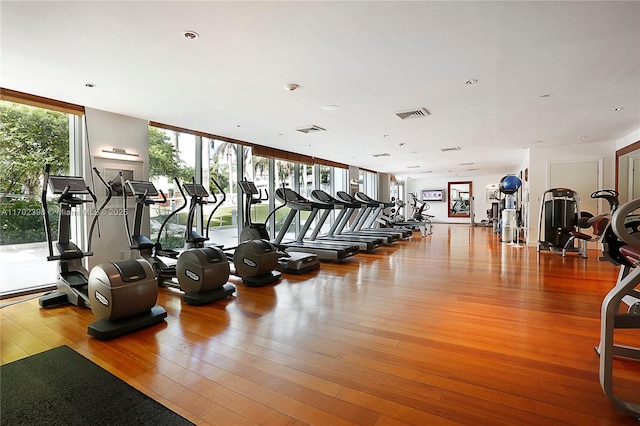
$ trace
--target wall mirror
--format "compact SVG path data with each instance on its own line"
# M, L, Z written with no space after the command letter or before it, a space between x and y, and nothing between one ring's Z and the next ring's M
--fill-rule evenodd
M472 181L465 181L463 182L449 182L448 185L448 217L470 217L470 202L472 195Z

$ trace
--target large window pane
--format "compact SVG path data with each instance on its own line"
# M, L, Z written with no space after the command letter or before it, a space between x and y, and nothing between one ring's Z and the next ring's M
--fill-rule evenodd
M282 160L275 160L275 169L276 173L275 180L275 189L284 187L296 190L295 185L295 163ZM275 231L275 235L280 232L284 221L290 210L287 206L279 209L276 215ZM295 220L287 231L285 239L293 239L296 231L299 225ZM282 206L282 202L276 199L275 203L276 207Z
M68 175L70 168L70 123L74 123L73 116L59 112L4 101L0 101L0 194L0 216L2 223L0 230L0 292L4 294L41 286L56 282L57 262L45 260L48 255L40 198L45 164L51 164L51 174ZM53 238L57 239L58 206L53 197L48 204L52 227ZM16 274L15 271L29 271L28 274Z
M254 182L260 194L259 195L264 201L254 204L251 208L251 218L254 223L264 223L274 205L272 200L273 196L270 192L269 184L270 182L270 160L269 158L251 154L251 151L248 156L248 163L245 168L245 178ZM273 230L273 223L268 223L267 228L271 239L275 238Z
M150 162L149 171L150 179L156 187L164 192L168 199L166 203L152 205L150 209L150 218L151 222L150 237L152 241L156 241L161 225L170 214L186 202L187 206L177 214L172 216L163 229L159 241L164 249L172 249L183 248L185 241L185 234L188 211L188 200L183 199L179 189L175 184L175 177L181 184L191 182L195 175L195 136L189 134L149 127L149 154Z
M210 223L210 241L226 246L235 246L238 241L238 226L242 225L236 223L237 219L238 203L239 198L237 185L238 175L238 162L239 150L243 148L246 152L243 158L248 158L249 148L236 144L213 139L205 139L208 150L208 175L205 167L203 181L208 180L210 192L216 195L218 202L207 205L203 212L204 220L208 219L215 206L219 204ZM211 180L212 177L224 192L220 191ZM244 169L250 168L245 164ZM250 164L248 159L245 163ZM221 202L224 197L224 202Z

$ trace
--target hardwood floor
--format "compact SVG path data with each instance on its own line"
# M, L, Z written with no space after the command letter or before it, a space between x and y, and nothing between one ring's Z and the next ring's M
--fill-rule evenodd
M90 311L74 307L40 310L37 299L1 308L1 363L6 363L61 345L68 345L138 389L197 424L232 425L259 424L464 425L632 425L638 422L617 412L604 396L598 382L598 357L593 348L599 341L600 303L615 282L618 269L607 262L597 262L598 252L590 249L588 260L571 254L563 258L548 252L537 254L535 247L517 248L499 242L489 229L437 224L433 236L422 239L417 232L410 241L379 249L375 254L360 254L341 264L323 263L319 272L300 277L288 275L276 285L250 289L237 282L237 297L201 307L188 306L169 290L160 289L159 302L169 313L165 323L103 343L86 335L87 324L94 321ZM640 363L616 361L621 372L616 380L620 393L640 399ZM628 330L621 340L639 345L638 332Z

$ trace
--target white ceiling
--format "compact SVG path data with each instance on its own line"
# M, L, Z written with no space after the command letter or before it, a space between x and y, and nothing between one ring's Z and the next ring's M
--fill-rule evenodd
M640 2L418 2L327 2L210 2L160 1L150 2L4 1L0 2L1 26L1 86L86 106L247 141L384 172L413 177L468 176L516 172L528 147L576 143L576 150L588 150L588 144L616 141L640 128ZM425 107L431 114L424 118L401 120L394 112ZM321 126L326 132L303 134L294 129L311 125ZM201 36L192 42L182 37L185 30L196 31ZM301 86L293 93L283 88L291 82ZM339 105L339 110L325 111L322 105ZM457 152L440 152L449 147L461 147ZM468 79L478 79L477 85L465 85ZM389 157L372 157L387 152Z

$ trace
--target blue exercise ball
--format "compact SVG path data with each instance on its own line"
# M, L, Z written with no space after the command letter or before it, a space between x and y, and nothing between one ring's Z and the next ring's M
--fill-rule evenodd
M512 194L516 192L521 186L522 182L517 176L513 175L509 175L502 178L500 182L500 189L502 193L508 194Z

